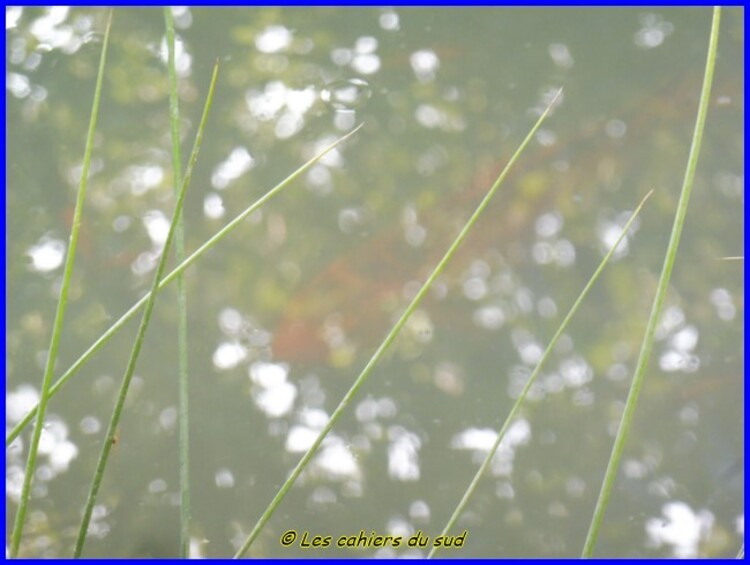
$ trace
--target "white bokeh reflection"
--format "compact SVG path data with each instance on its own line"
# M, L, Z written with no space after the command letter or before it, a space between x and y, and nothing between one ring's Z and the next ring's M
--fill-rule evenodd
M438 172L441 168L445 167L448 161L448 156L442 147L432 147L417 156L416 161L416 169L419 174L426 177L431 176Z
M56 418L50 418L43 427L38 449L39 460L36 475L37 480L33 487L34 496L47 496L47 484L56 477L68 471L71 463L78 455L78 446L68 439L69 433L68 426L62 421ZM21 490L23 482L23 456L21 439L16 439L7 452L6 496L16 503L20 500ZM13 412L26 400L30 399L30 393L20 391L10 394L6 404L17 404Z
M391 479L404 482L409 481L417 481L420 477L419 452L421 445L421 441L417 435L399 426L393 426L389 428L387 433L389 441L388 452L388 474Z
M473 320L475 324L487 330L496 331L503 327L505 324L507 317L503 308L500 304L492 304L490 305L483 306L474 311L473 316Z
M29 78L27 76L17 73L9 73L6 77L6 89L14 96L19 99L26 98L31 92L31 86Z
M687 503L680 501L672 501L665 504L662 508L662 516L657 518L649 518L646 523L645 528L648 539L648 544L653 547L671 546L672 557L679 558L695 558L700 556L699 550L701 542L707 538L715 522L713 514L707 510L694 511Z
M511 334L512 340L519 357L524 364L531 366L536 365L539 361L544 350L540 342L528 331L520 329L514 329Z
M464 392L466 384L466 376L463 367L459 365L447 362L440 362L435 368L433 376L433 382L437 389L446 394L453 396L461 396Z
M343 66L348 65L351 61L353 57L353 50L346 48L336 48L331 51L330 55L332 62L338 66Z
M418 50L411 54L409 60L413 71L418 81L424 83L432 82L436 77L437 70L440 68L440 60L437 54L431 50Z
M695 325L687 324L684 311L678 306L670 306L665 308L656 330L656 340L665 342L664 348L659 357L659 367L666 372L673 372L694 373L701 367L701 358L693 353L699 342L699 330Z
M329 435L312 463L312 469L313 473L322 475L329 479L340 481L348 480L361 481L363 474L361 467L350 447L345 441L338 437Z
M29 267L31 270L39 272L49 272L58 268L62 265L65 255L66 248L65 244L62 240L54 238L48 235L44 235L38 243L32 246L28 249L27 254L31 259Z
M218 320L221 331L227 335L235 335L240 332L245 322L241 313L237 310L233 308L225 308L220 311Z
M563 43L554 43L549 45L548 52L555 65L562 69L570 69L574 64L574 59L567 45Z
M252 397L257 406L269 417L276 418L289 414L293 406L298 393L297 387L291 383L287 382L288 367L282 364L255 362L250 365L249 374L253 384L252 391Z
M418 105L415 111L415 118L419 124L428 129L439 129L443 131L452 131L459 132L464 130L466 126L464 118L460 115L452 115L446 111L438 108L430 104L423 103Z
M255 44L258 50L264 53L272 54L286 50L292 42L293 36L292 32L284 26L278 25L271 25L264 29L255 39Z
M531 438L531 428L529 422L524 419L519 419L509 427L498 448L491 462L491 473L497 477L508 477L512 474L515 455L518 447L529 443ZM452 449L468 450L473 452L472 460L477 463L481 463L489 452L497 438L497 431L487 428L482 429L471 427L453 436L451 443Z
M618 214L613 218L606 217L598 219L597 232L600 243L602 255L608 253L622 233L624 227L632 215L632 211L625 211ZM636 218L627 233L619 244L612 257L613 261L625 257L629 251L629 242L639 230L641 223L639 218Z
M574 265L576 256L575 246L567 239L559 237L564 224L563 216L556 211L540 214L535 223L535 231L538 238L531 248L531 255L536 263L542 265L555 264L561 267L570 267Z
M214 366L220 370L229 370L236 367L247 358L248 351L241 343L235 341L231 342L224 342L220 343L214 352L212 359Z
M382 13L379 18L379 24L382 29L389 31L399 31L399 17L397 13L393 11L389 10Z
M166 242L170 226L170 220L166 217L164 213L158 210L150 210L145 213L142 220L148 236L155 250L161 250Z
M126 168L121 178L113 180L113 185L116 186L121 183L128 187L130 193L136 196L141 195L160 186L165 178L163 166L155 164L146 164L142 165L134 165ZM80 178L80 168L76 168L76 184ZM100 169L104 166L100 163Z
M732 321L736 316L737 310L732 296L729 291L723 288L716 288L710 292L710 300L716 310L716 314L722 321Z
M380 58L375 52L378 46L378 42L376 38L369 36L364 36L357 39L355 43L354 51L350 66L356 72L363 75L369 75L377 73L381 66L381 62Z
M192 56L187 52L185 44L179 36L176 36L174 41L175 61L175 68L176 72L179 77L187 77L191 75L192 61ZM158 55L161 61L166 65L168 61L168 53L166 36L164 37L161 42L158 52Z
M212 360L214 367L221 371L231 370L248 361L262 358L269 346L270 336L267 332L260 328L250 319L234 308L224 308L219 312L218 319L219 329L226 338L219 343L213 353Z
M661 15L653 13L646 13L638 15L641 26L634 34L634 42L636 46L645 49L651 49L659 46L663 44L667 37L671 35L674 30L674 26L669 22L665 21Z
M318 96L316 90L311 86L301 89L292 89L280 81L272 81L266 84L263 91L249 90L245 93L245 99L249 112L254 119L262 122L275 121L274 134L280 139L289 138L301 130L304 123L304 116L312 107Z
M307 477L330 480L347 484L347 491L354 496L361 492L361 481L364 474L353 450L359 449L332 431L327 435L306 472ZM310 448L329 419L329 415L324 410L305 408L297 414L299 422L289 427L284 448L291 453L304 453Z
M84 44L86 35L90 28L92 23L90 18L78 18L72 23L67 21L70 11L70 7L57 6L47 8L44 15L38 18L31 24L30 31L39 42L38 50L46 51L58 49L67 54L73 54Z
M535 222L535 230L538 236L545 238L550 238L556 236L561 230L564 224L563 216L557 211L553 211L540 215Z
M203 208L204 217L211 219L219 219L225 216L226 211L222 197L216 193L209 193L204 197Z
M366 208L359 206L354 206L352 207L346 207L340 210L338 216L338 225L340 230L345 234L361 233L366 230L369 220L368 210Z
M431 513L429 505L426 501L422 500L419 500L412 502L409 508L409 515L412 520L418 522L426 523L430 520Z
M39 403L39 393L37 389L31 385L27 384L23 384L18 386L15 390L6 394L6 425L13 425L17 423L32 409Z
M329 151L318 160L319 164L329 168L342 168L346 165L339 147L335 147ZM338 139L334 136L323 136L312 145L307 152L307 157L309 158L320 153L325 149L334 143Z
M90 415L83 417L79 424L79 428L84 435L90 435L99 433L102 427L100 420L96 417Z
M14 7L10 6L6 8L6 31L12 29L16 27L23 13L23 7Z
M664 340L675 330L683 326L685 322L685 313L679 306L673 305L664 308L663 312L657 326L655 336L657 340Z
M332 178L330 171L326 166L320 164L316 164L310 168L306 175L306 187L318 196L324 196L330 194L333 189Z
M590 382L593 378L593 369L583 357L577 356L571 356L562 360L560 364L559 371L563 379L566 386L570 388L579 388Z
M418 215L416 209L413 204L410 203L404 206L401 216L401 222L404 233L404 239L411 247L418 247L422 245L427 237L427 230L423 225L419 223Z
M252 169L255 164L255 160L244 146L239 146L232 149L228 157L217 165L212 172L211 181L213 187L219 190L225 189L231 183Z
M550 115L553 115L555 110L562 105L565 99L565 92L561 90L559 85L549 85L541 88L539 100L529 110L529 114L536 117L541 116L554 100L554 105L551 106Z
M218 489L229 489L234 487L235 483L235 479L234 475L230 469L226 468L221 468L216 471L214 477L215 483Z
M149 494L158 494L165 493L168 487L167 482L162 478L154 478L148 485L147 490Z
M172 14L174 19L175 27L179 29L185 29L189 28L192 24L193 20L192 13L189 7L185 6L176 6L171 8Z

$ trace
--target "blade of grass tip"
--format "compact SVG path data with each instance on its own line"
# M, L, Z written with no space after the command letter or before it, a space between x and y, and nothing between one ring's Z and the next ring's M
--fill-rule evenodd
M656 330L661 314L675 259L692 189L710 97L711 86L715 64L719 34L720 8L716 7L713 12L713 18L703 85L696 122L681 193L663 266L630 389L595 509L583 550L582 556L588 558L592 556L599 532L614 484L640 392L645 378L645 373L649 360Z
M178 349L178 441L180 480L180 554L183 559L189 557L190 508L189 463L189 377L187 347L188 343L187 330L187 302L184 275L180 275L177 280L178 329L177 333ZM172 151L173 185L176 196L181 182L181 160L179 127L180 123L175 56L175 33L171 7L165 7L164 11L168 54L169 96ZM175 242L175 257L178 264L184 260L185 254L183 215L178 212Z
M474 493L481 478L488 468L500 445L502 440L520 408L532 386L563 333L576 313L579 307L603 271L605 267L624 238L649 197L654 193L652 189L640 202L623 228L620 235L614 244L606 254L563 320L529 378L498 433L495 441L440 535L445 536L453 527ZM433 547L427 557L432 558L437 551L438 547Z
M133 346L110 421L85 506L81 525L75 547L74 556L80 557L85 541L91 516L101 482L118 427L125 401L157 296L156 290L164 271L186 193L200 148L214 94L216 81L218 74L218 61L214 67L208 94L185 176L182 182L168 233L154 277L151 290Z
M81 176L77 193L72 226L59 296L41 389L35 424L31 438L20 499L11 536L10 557L17 557L27 512L30 493L47 405L50 397L50 387L60 339L79 234L83 204L86 192L101 94L105 64L112 19L112 11L110 11L106 27L100 58L88 131L85 145Z
M246 218L261 207L268 201L289 186L308 170L324 156L359 131L365 124L361 124L327 146L248 207L203 244L172 271L162 279L157 290L159 292L172 282L191 265L217 244L232 231ZM138 301L92 344L55 383L50 389L50 398L54 396L67 381L140 310L146 303L151 294L147 294ZM10 446L37 413L39 405L32 408L14 427L6 438L6 447Z
M546 108L504 168L477 208L452 243L448 250L427 279L415 297L380 345L334 411L328 421L310 447L298 463L263 513L247 538L235 555L235 558L243 557L288 491L307 465L331 429L347 408L372 371L389 347L431 286L450 260L494 195L512 167L531 140L548 115L560 96L562 88L554 96Z

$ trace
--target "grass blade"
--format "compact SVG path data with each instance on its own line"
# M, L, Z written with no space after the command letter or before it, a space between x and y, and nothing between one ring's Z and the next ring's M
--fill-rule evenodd
M162 279L156 291L159 292L172 282L191 265L217 244L232 231L248 216L258 209L300 177L324 156L360 130L363 124L361 124L326 147L288 176L242 212L197 249L172 271ZM146 303L150 296L150 293L142 297L89 347L55 383L49 390L49 398L53 397L68 380L136 314ZM6 448L10 445L31 421L39 409L38 405L30 410L14 427L6 438Z
M105 32L99 64L93 101L85 147L80 181L77 193L72 226L57 307L41 390L35 424L32 434L19 504L11 536L10 557L17 557L28 507L31 485L36 465L36 460L48 401L51 397L51 386L53 372L60 340L80 228L83 204L85 197L96 128L103 78L112 19L112 12L110 12Z
M310 461L335 423L340 418L391 344L396 338L410 316L424 297L434 281L444 269L472 228L506 177L510 170L550 112L563 90L559 90L506 165L475 211L459 233L445 254L409 305L378 348L332 414L330 418L308 450L288 477L258 521L249 535L234 557L239 558L245 554L293 484Z
M80 557L85 540L93 509L116 433L130 384L140 352L156 299L158 285L165 268L171 244L174 238L186 192L199 151L214 93L218 70L218 61L214 68L202 118L197 131L195 143L190 158L186 173L181 185L170 227L156 271L149 296L135 340L130 358L124 375L99 459L84 510L83 518L76 543L74 557Z
M445 537L458 519L476 489L481 478L490 464L501 443L504 436L545 363L551 353L584 299L601 274L646 202L653 192L653 189L643 198L622 230L621 234L596 269L557 330L513 406L498 434L494 443L472 480L470 484L440 535ZM438 548L433 547L427 557L432 559Z
M686 215L696 169L709 102L719 36L720 8L714 7L713 18L703 84L696 123L681 193L665 258L650 316L647 325L633 379L622 417L583 550L582 557L591 557L598 538L598 535L614 484L635 410L649 360L656 330L662 310L678 248L681 234Z
M189 464L189 389L187 319L187 300L183 274L177 277L178 334L177 338L178 344L178 439L180 482L180 553L182 558L189 558L190 510ZM179 127L180 121L175 60L175 37L173 16L171 7L164 8L168 58L169 89L170 99L170 115L172 150L173 183L175 193L177 197L181 183L181 160ZM185 259L185 251L183 217L178 209L175 239L175 257L178 264Z

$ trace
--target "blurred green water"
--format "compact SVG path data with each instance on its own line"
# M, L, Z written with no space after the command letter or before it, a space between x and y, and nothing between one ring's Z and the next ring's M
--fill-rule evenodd
M286 499L250 553L278 557L311 556L310 550L280 547L279 537L289 529L336 537L361 531L398 535L439 533L542 349L599 260L606 242L647 190L656 191L624 256L609 269L575 321L530 404L459 527L469 532L460 556L566 557L579 555L624 400L666 245L692 133L710 22L709 9L184 9L174 14L182 44L182 108L189 147L215 58L223 65L215 108L186 206L187 249L192 250L315 151L316 147L362 121L367 124L358 137L256 216L188 272L195 548L207 557L232 554L299 457L308 438L335 406L408 297L475 205L554 87L565 87L564 101L469 240L435 296L431 297L309 471ZM623 468L597 551L600 556L734 556L743 538L743 263L716 259L743 254L743 13L728 9L723 20L719 64L698 177L665 316ZM66 242L105 16L99 9L9 9L6 14L7 156L7 425L39 382L54 309L60 245ZM171 214L170 160L162 11L132 8L116 12L94 166L58 375L148 288L164 218ZM178 546L174 293L167 290L157 308L101 497L87 556L175 556ZM39 472L24 555L68 556L103 432L135 330L134 325L112 341L52 402L48 453ZM12 446L7 452L7 517L15 515L14 487L25 452ZM318 550L317 556L412 554L404 549Z

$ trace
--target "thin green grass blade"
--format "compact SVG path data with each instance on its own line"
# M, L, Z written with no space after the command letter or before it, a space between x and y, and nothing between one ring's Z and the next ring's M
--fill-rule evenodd
M440 535L445 536L455 524L476 489L481 478L488 468L500 445L502 440L531 388L557 343L588 293L598 279L605 267L624 238L644 205L653 192L652 189L641 201L622 230L620 235L594 272L560 325L513 406L501 428L493 445L470 483L463 496ZM431 558L436 554L438 547L433 547L427 557Z
M52 395L50 386L60 340L77 245L81 221L83 204L86 192L99 108L107 52L113 12L110 12L104 36L85 147L80 181L77 193L72 226L57 307L41 390L35 424L32 434L19 504L11 536L10 557L17 557L25 521L41 435L48 402Z
M453 256L495 194L510 170L550 112L563 90L559 90L502 171L477 208L457 236L445 254L402 315L390 331L332 414L330 418L317 437L272 500L245 541L237 552L235 558L241 557L246 553L286 494L312 458L324 439L347 408L375 367L395 339L406 322L423 298L433 283Z
M718 44L720 17L720 7L714 7L713 18L703 84L697 117L682 189L662 270L631 386L595 509L583 550L582 556L588 558L592 556L599 532L615 481L625 444L632 422L639 395L644 382L646 369L649 361L657 326L662 310L678 248L681 234L686 215L698 160L709 102Z
M173 281L191 265L217 244L232 231L248 216L261 207L272 198L289 186L306 172L325 155L355 134L364 125L361 124L326 147L288 176L242 212L196 250L171 272L163 278L158 287L157 292L162 290ZM151 293L141 298L90 346L55 383L50 389L49 398L53 397L67 381L145 305ZM24 417L12 430L6 438L6 448L11 444L31 421L40 407L36 405Z
M178 352L178 441L180 480L180 554L183 559L189 557L190 511L189 462L189 388L187 320L187 300L183 274L177 277L177 296L178 318L177 330ZM167 44L170 104L170 115L172 150L172 163L175 195L177 196L181 182L180 119L177 86L177 76L175 64L175 33L171 7L164 7ZM175 238L175 257L178 264L185 259L183 216L179 210Z
M156 271L150 292L121 385L94 476L84 510L83 518L76 543L74 557L80 557L85 541L93 509L117 430L130 384L150 320L157 294L156 290L165 269L171 245L175 235L186 192L200 148L213 98L218 71L218 61L214 68L202 117L197 132L195 142L184 178L181 185L170 227Z

